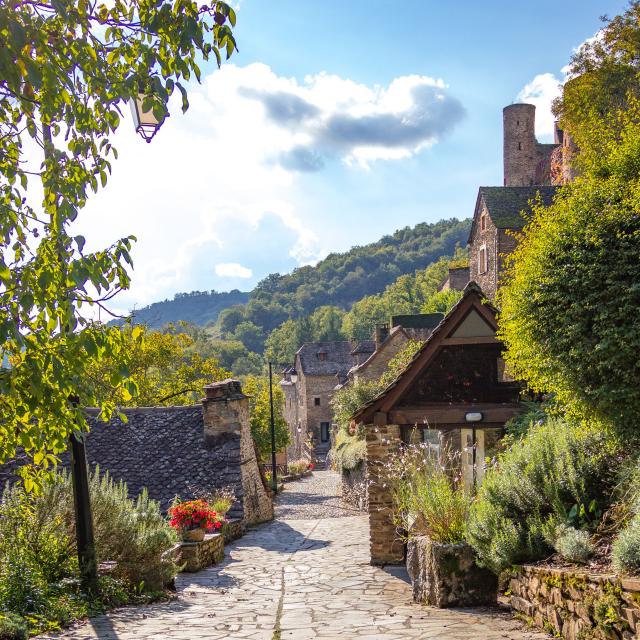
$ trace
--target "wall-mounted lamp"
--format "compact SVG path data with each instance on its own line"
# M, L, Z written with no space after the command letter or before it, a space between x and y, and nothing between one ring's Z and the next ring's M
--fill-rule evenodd
M469 412L465 414L465 421L468 422L478 422L482 421L484 415L480 412Z

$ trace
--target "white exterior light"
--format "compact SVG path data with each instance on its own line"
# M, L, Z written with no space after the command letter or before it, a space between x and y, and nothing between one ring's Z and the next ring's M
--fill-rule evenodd
M135 99L130 99L130 105L135 129L148 144L162 125L164 120L158 120L154 115L152 110L146 111L143 110L144 95L140 95Z
M482 421L484 415L480 412L470 412L465 414L465 421L468 422L477 422Z

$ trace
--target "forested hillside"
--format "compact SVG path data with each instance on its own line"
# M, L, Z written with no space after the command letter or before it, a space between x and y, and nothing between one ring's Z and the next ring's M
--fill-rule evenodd
M208 292L195 291L188 293L177 293L172 300L164 300L133 311L134 323L139 324L144 324L151 328L162 328L168 324L183 321L202 326L212 322L216 322L221 311L232 306L246 303L249 298L249 293L236 290L228 292L218 292L214 290Z
M342 254L331 254L315 266L302 267L287 275L272 274L260 282L250 294L234 291L229 293L197 292L175 295L174 300L155 303L135 312L135 321L156 329L180 321L188 322L198 352L218 359L221 365L236 375L256 373L263 368L265 347L270 358L281 362L291 360L298 347L305 341L360 339L369 336L375 323L387 320L392 313L413 313L428 308L440 310L451 303L450 296L432 298L452 259L459 263L466 258L465 248L471 221L451 219L432 224L422 223L412 228L406 227L372 244L356 247ZM206 332L198 328L207 325Z

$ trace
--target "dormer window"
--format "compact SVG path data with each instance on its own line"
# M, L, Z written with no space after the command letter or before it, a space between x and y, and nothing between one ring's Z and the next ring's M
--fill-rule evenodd
M322 351L319 351L317 355L319 360L321 361L325 361L326 359L326 352Z

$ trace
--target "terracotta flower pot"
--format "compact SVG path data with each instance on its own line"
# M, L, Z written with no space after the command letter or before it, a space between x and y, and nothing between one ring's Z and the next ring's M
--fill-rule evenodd
M206 532L204 528L198 527L200 528L184 530L183 533L183 540L187 542L203 542Z

